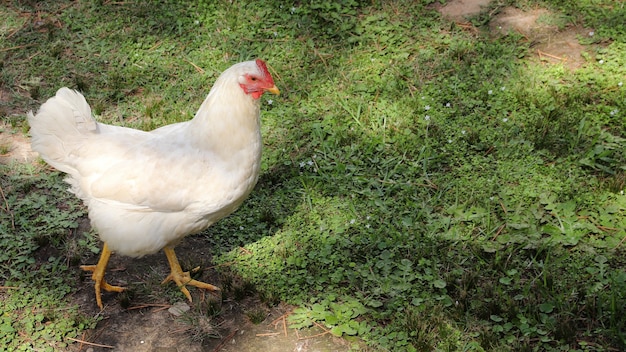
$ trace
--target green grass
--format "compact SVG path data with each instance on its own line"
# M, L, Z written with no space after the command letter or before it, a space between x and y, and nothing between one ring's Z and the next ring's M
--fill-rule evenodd
M497 38L487 32L490 15L499 12L498 4L474 19L475 31L443 20L427 1L322 1L314 5L269 1L196 2L162 1L158 6L146 1L5 3L0 8L0 57L0 89L12 99L0 102L0 111L15 130L27 131L24 112L37 107L63 85L82 90L101 121L145 129L191 118L219 73L235 62L258 57L266 59L283 96L263 99L264 168L257 188L239 211L203 233L220 263L234 263L227 269L256 285L261 297L299 305L289 319L295 328L322 323L336 335L359 338L375 350L512 350L575 350L604 351L626 348L626 242L626 86L626 49L625 4L620 1L505 1L509 6L550 8L562 29L575 24L594 29L594 37L580 39L590 45L584 66L574 71L533 59L531 44L515 33ZM64 307L74 272L61 262L93 247L88 239L68 247L67 232L85 212L63 189L59 176L38 166L28 170L16 165L3 168L2 188L7 198L1 214L0 240L6 257L0 257L2 285L20 287L1 291L2 330L11 332L1 341L9 346L36 344L35 328L6 324L35 309L57 312L31 323L40 328L55 320L60 326L50 338L59 343L94 323L71 307L61 312L50 307ZM60 251L40 267L36 249L51 243ZM46 292L46 299L23 288L36 278Z
M67 264L86 254L75 251L88 251L88 240L71 235L77 230L77 219L87 214L79 202L66 191L58 173L39 173L28 167L17 165L8 166L0 165L0 188L2 192L4 205L0 210L0 241L2 248L0 255L0 313L1 345L9 350L58 350L66 348L69 341L65 337L76 337L85 329L95 327L96 318L84 315L74 306L66 306L65 299L71 292L74 286L76 271L69 268Z

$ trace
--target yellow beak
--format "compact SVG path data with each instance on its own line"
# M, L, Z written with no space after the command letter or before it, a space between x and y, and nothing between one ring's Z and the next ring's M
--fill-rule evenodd
M270 88L265 90L273 94L279 95L280 93L280 91L275 85Z

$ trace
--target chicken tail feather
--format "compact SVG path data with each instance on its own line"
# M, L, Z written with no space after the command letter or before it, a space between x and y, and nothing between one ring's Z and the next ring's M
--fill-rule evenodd
M79 92L66 88L62 88L57 91L56 95L45 102L36 114L28 112L28 120L31 127L32 147L47 163L64 172L72 174L75 169L67 163L72 150L76 150L89 135L97 134L99 130L98 124L92 116L90 107L83 96Z

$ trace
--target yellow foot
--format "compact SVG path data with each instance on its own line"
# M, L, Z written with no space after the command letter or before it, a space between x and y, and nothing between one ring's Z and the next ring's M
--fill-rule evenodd
M165 246L164 251L170 265L171 272L165 279L162 283L166 283L173 280L190 302L193 300L190 294L185 285L191 285L200 288L206 289L212 291L219 291L220 289L216 286L195 280L191 278L189 272L183 272L175 253L173 249L174 248L166 247Z
M92 278L95 283L95 289L96 301L98 306L102 311L103 307L101 297L101 290L116 292L123 292L125 288L117 286L113 286L109 284L104 280L104 276L106 269L111 253L106 243L104 243L101 255L97 265L86 265L79 267L83 270L93 272Z

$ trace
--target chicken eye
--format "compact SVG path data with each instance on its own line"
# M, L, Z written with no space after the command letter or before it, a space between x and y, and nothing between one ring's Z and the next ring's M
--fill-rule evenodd
M257 81L257 78L255 76L251 76L250 79L252 81Z

